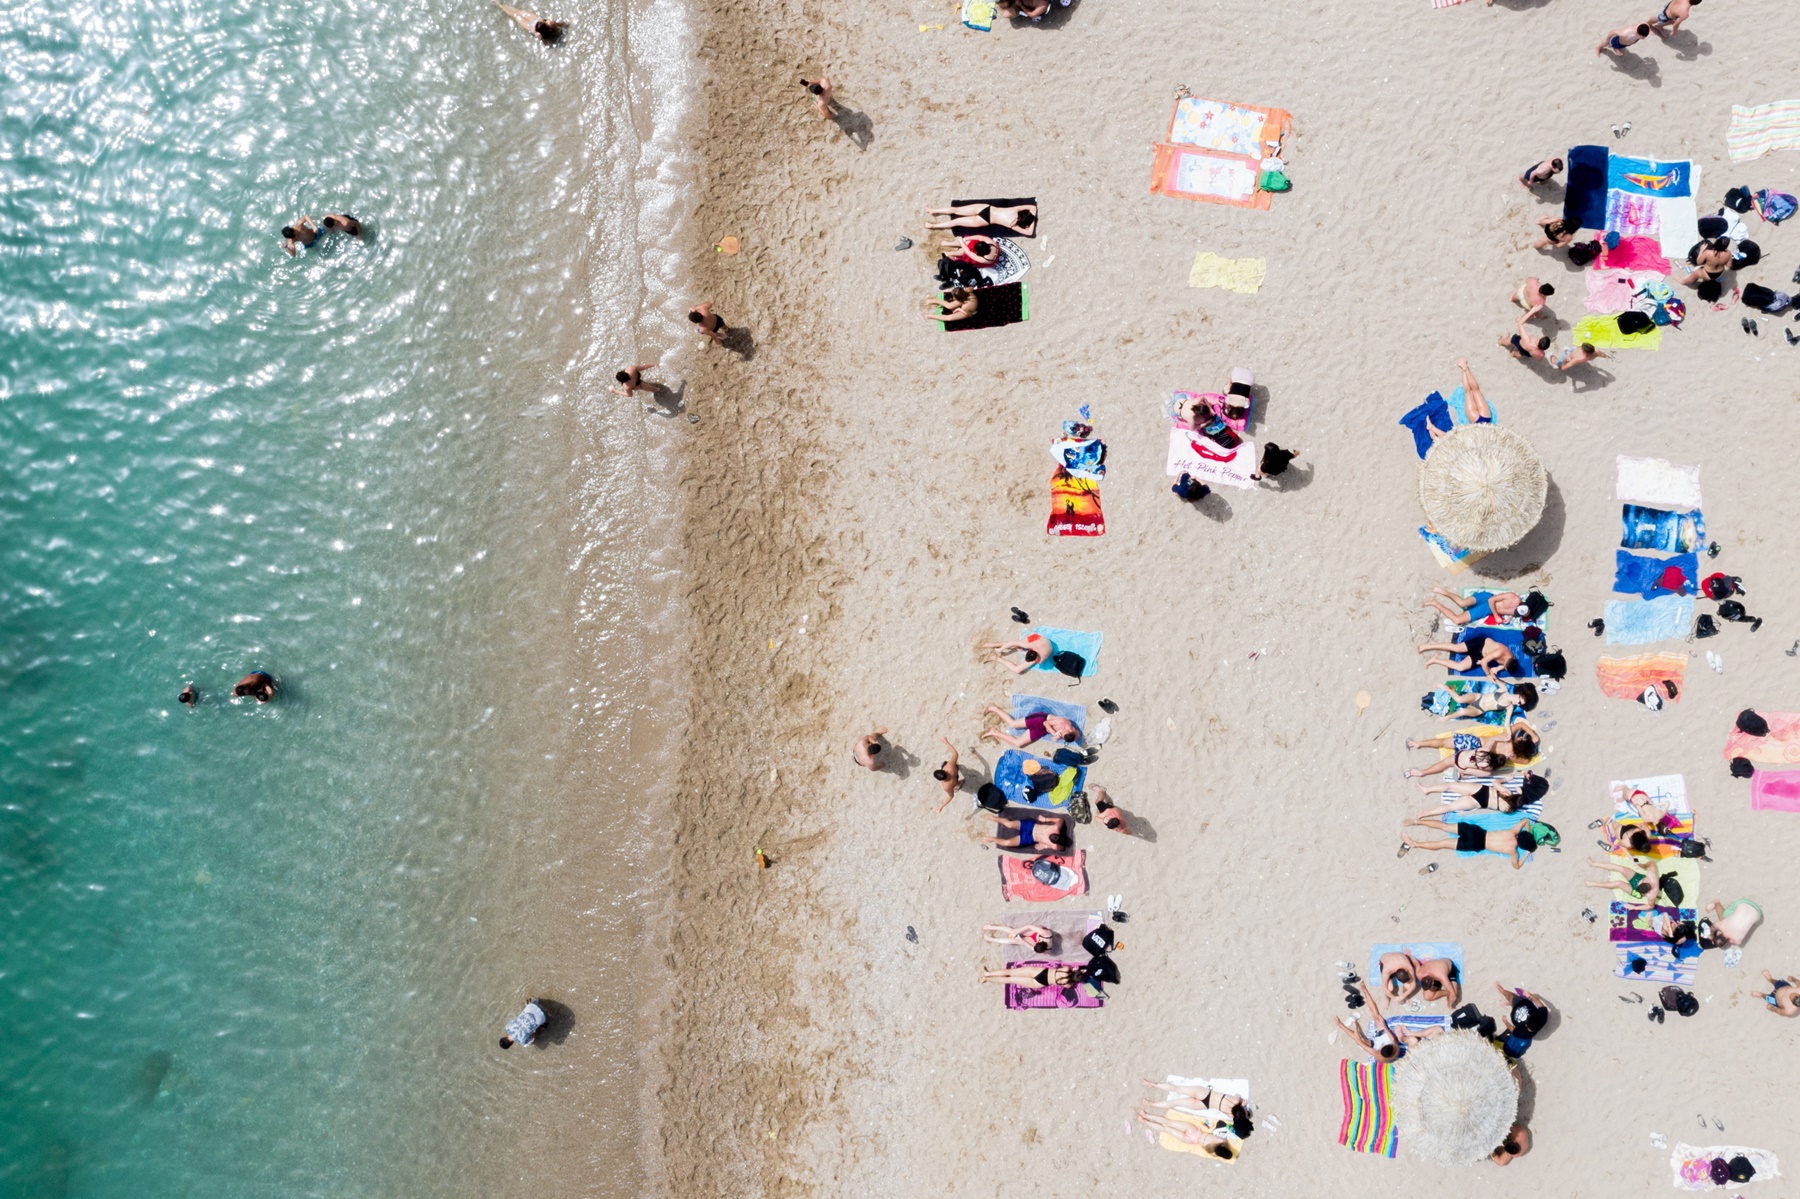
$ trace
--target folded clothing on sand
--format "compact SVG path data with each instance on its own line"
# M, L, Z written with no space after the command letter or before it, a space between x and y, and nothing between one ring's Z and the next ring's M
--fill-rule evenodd
M1044 697L1015 693L1010 698L1010 715L1015 719L1021 719L1032 714L1041 713L1057 716L1070 721L1085 738L1087 711L1086 705L1069 703Z
M1433 391L1423 402L1403 415L1397 422L1412 432L1418 457L1423 460L1427 455L1433 443L1428 427L1434 427L1442 432L1449 432L1456 424L1447 403L1439 392Z
M1343 1106L1343 1117L1337 1142L1357 1152L1389 1157L1395 1157L1397 1139L1389 1093L1388 1063L1342 1060L1339 1069Z
M1755 159L1775 150L1800 147L1800 100L1788 100L1757 106L1734 105L1726 136L1729 155L1733 161L1746 161Z
M1686 654L1660 653L1624 658L1600 657L1596 667L1596 674L1601 690L1610 697L1630 701L1639 701L1647 688L1656 687L1664 702L1678 702L1685 691L1684 681L1687 658ZM1674 694L1667 692L1666 682L1673 682L1677 688Z
M1228 450L1202 434L1178 428L1170 428L1166 473L1170 478L1184 473L1204 483L1249 489L1254 487L1258 464L1256 444L1246 439Z
M1724 756L1727 760L1742 756L1757 764L1778 767L1800 766L1800 713L1759 712L1770 730L1763 736L1753 736L1734 726L1725 744Z
M1747 1182L1759 1182L1780 1177L1776 1154L1763 1150L1736 1146L1716 1146L1701 1148L1678 1142L1672 1149L1670 1163L1674 1176L1674 1185L1680 1189L1717 1191L1721 1186L1711 1176L1712 1163L1720 1159L1728 1163L1741 1156L1754 1168L1755 1173Z
M1016 806L1058 811L1066 810L1074 792L1080 790L1085 780L1085 766L1060 764L1052 759L1028 754L1022 750L1009 748L1002 753L994 769L993 782L1005 794L1008 803ZM1034 789L1023 768L1027 761L1036 762L1058 780L1056 788L1040 794Z
M1697 509L1702 507L1699 465L1678 465L1661 458L1642 458L1619 455L1616 459L1617 474L1615 489L1616 498L1626 503L1646 505L1661 509Z
M1687 635L1692 624L1695 602L1690 596L1665 595L1653 600L1610 600L1605 606L1605 635L1608 644L1625 645L1638 645Z
M1042 856L1038 858L1022 858L1002 853L997 855L1001 880L1003 898L1009 902L1015 899L1036 903L1046 903L1087 893L1084 850L1075 850L1067 853ZM1030 867L1037 861L1046 861L1059 868L1059 877L1052 885L1040 882Z
M1697 557L1692 552L1668 558L1655 558L1634 554L1622 549L1616 552L1615 578L1612 590L1618 593L1639 595L1648 600L1675 594L1694 594L1697 584Z
M1036 626L1032 631L1051 640L1054 653L1072 652L1081 656L1085 662L1081 677L1092 677L1097 671L1097 661L1104 633L1053 628L1046 626ZM1053 659L1042 661L1030 668L1035 671L1053 671L1057 670Z
M1030 320L1028 287L1020 281L997 286L974 289L978 307L971 317L952 322L939 321L940 327L949 332L1000 327ZM943 298L948 299L948 293L939 293Z
M1624 334L1619 327L1617 315L1590 315L1579 320L1570 332L1571 344L1591 344L1600 349L1632 349L1655 350L1661 348L1662 328L1654 326L1642 333Z
M1104 997L1085 985L1065 988L1055 986L1031 987L1008 983L1004 987L1004 1006L1010 1010L1077 1008L1088 1009L1104 1007ZM1009 968L1022 967L1047 969L1053 971L1060 968L1079 967L1083 963L1045 959L1029 959L1007 962Z
M1566 157L1567 173L1563 219L1577 221L1581 229L1599 230L1605 228L1608 162L1611 152L1604 146L1583 145L1572 147Z
M1705 542L1705 525L1703 513L1698 510L1687 512L1666 511L1627 502L1622 509L1622 547L1630 549L1648 549L1671 553L1685 553L1695 550Z

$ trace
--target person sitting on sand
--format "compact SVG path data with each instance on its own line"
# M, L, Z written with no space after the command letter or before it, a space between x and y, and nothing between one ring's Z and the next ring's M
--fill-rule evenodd
M1456 625L1465 626L1475 619L1486 623L1490 617L1503 621L1511 620L1516 614L1526 621L1534 621L1540 618L1550 605L1541 592L1533 590L1523 597L1512 591L1476 591L1470 596L1462 596L1435 585L1432 590L1438 598L1427 599L1422 607L1434 608Z
M1069 988L1079 985L1087 976L1081 967L1060 966L1055 968L1025 964L1001 968L981 966L980 982L1009 984L1027 988Z
M1055 942L1056 934L1049 928L1035 924L1016 927L1002 924L987 924L982 929L984 942L993 944L1028 946L1035 954L1047 954Z
M1626 864L1613 861L1589 858L1588 864L1607 873L1608 877L1601 880L1583 880L1586 886L1611 891L1622 888L1630 893L1632 899L1619 901L1627 910L1647 910L1655 906L1655 901L1661 890L1661 880L1656 865L1652 862Z
M1033 712L1015 719L1004 709L990 703L984 711L1001 717L1007 729L1024 730L1020 734L1009 733L1002 729L986 729L980 735L982 739L989 739L1020 749L1046 736L1068 743L1077 743L1081 736L1079 729L1066 718L1042 712Z
M1460 673L1480 670L1496 685L1504 684L1497 672L1504 670L1514 674L1523 673L1518 660L1508 645L1500 639L1477 633L1463 633L1457 642L1445 643L1427 643L1417 647L1420 654L1442 653L1448 656L1440 658L1426 658L1426 666L1444 666L1448 671Z
M323 229L335 232L340 232L353 237L359 241L365 241L363 228L358 220L348 213L327 214L321 222Z
M1419 963L1412 955L1404 951L1391 951L1378 958L1377 972L1382 984L1383 993L1393 1004L1404 1003L1418 990ZM1374 1009L1379 1006L1368 996L1370 1008Z
M1606 35L1596 49L1596 55L1610 53L1617 58L1628 47L1641 41L1650 34L1650 29L1648 23L1635 23L1615 30Z
M280 232L285 250L292 256L296 256L301 248L310 248L317 242L321 232L309 215L304 214L290 225L283 227Z
M1551 182L1555 176L1564 170L1565 164L1562 157L1555 157L1538 162L1521 174L1520 183L1528 190L1535 186Z
M1178 1120L1141 1109L1136 1114L1137 1121L1166 1133L1182 1143L1201 1147L1206 1152L1222 1160L1231 1161L1236 1155L1236 1151L1229 1141L1216 1135L1201 1125Z
M1441 1030L1431 1029L1415 1031L1403 1026L1397 1030L1388 1024L1367 985L1365 981L1359 985L1377 1029L1373 1037L1365 1035L1360 1021L1338 1017L1333 1022L1351 1036L1358 1045L1373 1056L1384 1062L1393 1062L1402 1057L1410 1046Z
M939 782L946 796L934 811L940 812L955 798L964 780L962 772L958 764L958 752L949 738L940 736L950 756L938 768L933 770L932 777Z
M859 738L854 746L852 755L854 763L873 772L882 770L884 764L880 757L882 750L881 739L888 731L886 727L881 727Z
M1432 784L1419 783L1420 789L1428 795L1436 791L1443 801L1440 807L1419 814L1421 819L1433 818L1456 812L1482 810L1511 813L1523 805L1540 800L1548 793L1548 780L1530 772L1524 772L1520 777L1490 783L1479 783L1461 781Z
M1125 835L1130 835L1123 813L1110 798L1104 788L1096 784L1087 789L1093 804L1094 813L1104 826Z
M616 372L615 378L618 385L607 389L614 394L629 397L637 390L653 392L657 390L657 384L642 382L641 375L643 371L655 368L658 364L654 362L647 364L637 364Z
M1050 0L998 0L997 7L999 14L1010 19L1023 18L1034 22L1041 21L1042 17L1048 13L1050 6Z
M1510 857L1514 869L1521 869L1525 857L1540 847L1556 845L1560 839L1555 829L1545 823L1523 820L1510 828L1490 831L1469 823L1451 824L1428 818L1416 818L1402 822L1404 827L1425 827L1452 834L1455 840L1443 838L1424 841L1403 832L1403 841L1407 847L1434 851L1453 850L1464 853L1490 852Z
M703 302L688 312L688 320L698 326L698 331L712 343L721 344L726 340L728 328L723 319L714 312L710 302Z
M1072 847L1072 839L1068 831L1068 818L1059 816L1022 817L1014 819L981 812L981 816L996 827L998 835L981 837L983 843L1006 849L1041 850L1052 853Z
M828 119L832 117L837 106L832 94L832 81L826 76L821 75L819 79L810 81L802 77L799 85L811 96L816 113L822 118Z
M922 315L927 319L949 323L968 319L977 313L979 304L976 291L969 288L958 286L946 293L944 299L937 296L928 297L924 302Z
M1194 1084L1180 1084L1166 1081L1158 1083L1144 1078L1143 1085L1163 1091L1168 1098L1162 1101L1144 1100L1140 1106L1145 1110L1165 1110L1176 1107L1197 1112L1216 1111L1231 1121L1233 1133L1241 1139L1249 1136L1255 1130L1248 1105L1241 1096Z
M1490 1160L1496 1165L1505 1166L1515 1159L1529 1153L1532 1143L1530 1130L1523 1123L1514 1123L1502 1144L1496 1148L1490 1156Z
M981 203L970 203L951 208L926 209L928 215L946 215L952 219L937 223L927 222L924 228L935 229L999 227L1030 236L1037 223L1037 204L1027 204L1011 207L998 207Z
M982 663L998 663L1021 675L1039 663L1051 660L1055 652L1055 647L1047 637L1034 632L1021 641L1010 641L995 643L985 643L979 648L996 651L981 659ZM1024 659L1022 664L1006 661L1004 655L1019 651Z
M1544 236L1533 244L1533 248L1540 249L1559 248L1566 247L1572 244L1581 227L1579 222L1574 220L1547 216L1538 219L1537 223L1543 230Z
M1680 279L1681 284L1695 286L1717 280L1733 267L1730 238L1720 237L1711 241L1698 243L1690 253L1689 261L1695 269Z
M494 0L497 6L526 32L532 35L545 45L554 45L560 41L566 28L566 23L544 19L533 13Z
M1587 364L1601 358L1611 358L1612 354L1599 350L1591 343L1583 342L1579 346L1565 349L1558 358L1557 370L1565 372L1575 367Z
M1538 996L1522 988L1509 989L1496 982L1496 988L1508 1005L1508 1013L1503 1019L1505 1031L1499 1042L1506 1057L1515 1061L1522 1057L1536 1036L1544 1029L1549 1017L1549 1009Z
M233 690L234 697L253 697L260 703L268 703L274 698L276 690L275 679L265 671L257 670L246 675L235 684Z
M1521 320L1518 333L1498 338L1498 345L1507 351L1515 360L1526 361L1533 359L1544 359L1552 344L1552 339L1547 336L1540 336L1535 339L1528 340Z
M952 239L956 248L953 252L947 251L944 256L954 261L981 267L993 266L1000 260L1001 252L998 243L989 237L977 235L961 239Z
M1793 976L1777 979L1767 970L1762 970L1763 977L1768 983L1768 990L1764 991L1753 989L1749 993L1761 999L1773 1014L1790 1018L1800 1016L1800 980Z
M1664 37L1677 31L1691 14L1692 5L1702 0L1668 0L1658 15L1649 22L1652 31Z
M1700 934L1703 940L1713 946L1742 946L1750 934L1760 922L1763 915L1758 905L1746 899L1738 899L1726 908L1715 900L1708 904L1705 910L1708 918L1700 921Z
M1426 1002L1442 1000L1454 1009L1460 1002L1460 976L1454 961L1448 958L1417 959L1419 989Z

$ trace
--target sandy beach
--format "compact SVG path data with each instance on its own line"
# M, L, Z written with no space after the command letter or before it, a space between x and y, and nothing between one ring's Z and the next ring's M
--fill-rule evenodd
M1440 1193L1445 1185L1558 1196L1631 1195L1669 1186L1667 1141L1758 1146L1793 1160L1797 1023L1769 1018L1746 988L1800 967L1800 900L1785 859L1800 816L1755 811L1719 754L1737 711L1800 709L1800 604L1789 534L1800 504L1785 485L1800 425L1800 353L1766 317L1756 338L1699 302L1657 352L1628 352L1565 376L1515 363L1494 344L1519 315L1508 299L1528 274L1556 283L1557 348L1586 309L1576 269L1529 246L1562 190L1525 191L1519 171L1579 143L1699 165L1702 213L1735 184L1800 192L1800 152L1731 164L1724 141L1731 107L1800 96L1800 36L1768 6L1704 3L1681 32L1616 67L1592 47L1634 10L1563 3L1345 8L1079 0L1044 23L967 31L945 1L855 13L781 0L746 11L708 0L700 17L700 194L689 223L696 288L746 340L669 354L698 425L678 424L690 705L676 774L666 936L674 999L647 1007L646 1034L665 1049L645 1084L661 1122L653 1153L673 1195L1170 1194L1195 1186L1241 1195ZM977 931L1008 905L967 795L935 815L942 734L984 780L999 748L977 740L983 707L1017 690L1119 711L1092 774L1131 816L1137 837L1082 826L1091 894L1055 906L1086 911L1122 894L1120 982L1103 1011L1009 1012L977 971L1003 958ZM1469 996L1493 1012L1495 981L1543 995L1555 1014L1524 1064L1533 1153L1503 1170L1357 1155L1337 1144L1343 1003L1334 962L1364 962L1376 941L1460 941ZM1430 587L1541 586L1570 677L1537 711L1562 847L1526 865L1396 850L1401 819L1428 806L1401 772L1426 760L1403 743L1443 727L1418 705L1434 682L1413 650L1434 632ZM1582 887L1610 780L1683 773L1710 848L1702 900L1755 897L1768 915L1734 970L1705 955L1696 1017L1653 1024L1612 972L1605 931L1580 917L1599 893ZM1694 655L1679 702L1658 713L1602 696L1593 676L1620 525L1613 464L1619 453L1699 464L1716 568L1741 576L1764 627L1662 646ZM1454 384L1466 356L1503 424L1533 441L1552 479L1544 521L1523 543L1452 577L1420 542L1415 455L1399 414ZM930 283L922 211L956 197L1036 195L1028 323L948 334L918 315ZM1289 192L1264 213L1150 195L1151 147L1166 131L1178 84L1198 95L1290 110ZM1251 434L1304 452L1282 485L1178 504L1163 471L1169 392L1221 390L1237 365L1254 367L1261 389ZM1260 1121L1231 1166L1157 1150L1129 1123L1143 1076L1247 1077ZM1046 538L1050 438L1085 404L1109 450L1102 538ZM1015 677L979 661L979 643L1013 635L1011 605L1048 625L1105 632L1095 678ZM1749 221L1766 258L1739 279L1794 291L1800 232ZM1196 252L1267 259L1257 294L1188 287ZM902 763L876 775L853 767L850 743L884 725ZM828 72L849 115L834 125L813 115L795 80Z

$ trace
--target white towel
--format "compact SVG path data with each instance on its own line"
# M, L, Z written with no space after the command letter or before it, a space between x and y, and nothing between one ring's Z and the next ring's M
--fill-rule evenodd
M1185 473L1204 483L1250 489L1256 486L1251 476L1259 469L1256 445L1246 438L1232 451L1224 451L1201 436L1201 441L1210 446L1215 454L1228 455L1225 461L1202 457L1194 447L1197 435L1178 428L1171 428L1165 474L1172 477Z
M1702 1148L1678 1142L1672 1149L1670 1163L1674 1178L1674 1184L1678 1189L1722 1192L1721 1188L1710 1182L1689 1182L1683 1176L1683 1165L1689 1160L1722 1158L1728 1160L1741 1154L1750 1161L1756 1172L1750 1182L1754 1183L1780 1177L1776 1155L1767 1151L1736 1146L1715 1146ZM1747 1184L1730 1184L1734 1187Z
M1616 496L1620 501L1643 504L1663 509L1696 509L1702 506L1699 465L1677 466L1663 459L1637 458L1618 455Z
M1611 782L1609 788L1615 815L1630 815L1634 810L1629 803L1633 791L1643 790L1651 801L1672 813L1692 815L1693 811L1690 805L1683 775L1674 774L1616 781Z
M1201 1087L1228 1095L1233 1095L1243 1099L1247 1105L1251 1105L1250 1084L1246 1079L1207 1079L1168 1075L1166 1081L1177 1086L1190 1087ZM1211 1116L1216 1118L1215 1124L1219 1122L1230 1123L1230 1117L1225 1113L1214 1108L1202 1110L1177 1105L1177 1109L1201 1117Z

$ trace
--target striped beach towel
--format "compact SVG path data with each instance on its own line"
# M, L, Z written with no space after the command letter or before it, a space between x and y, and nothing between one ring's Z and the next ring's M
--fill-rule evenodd
M1441 9L1466 2L1466 0L1432 0L1432 9Z
M1734 161L1752 160L1776 150L1800 147L1800 100L1791 100L1758 106L1733 106L1731 119L1726 137L1729 156Z
M1397 1134L1393 1124L1386 1063L1343 1060L1340 1064L1340 1078L1343 1096L1344 1116L1337 1142L1357 1152L1394 1157L1397 1149Z

